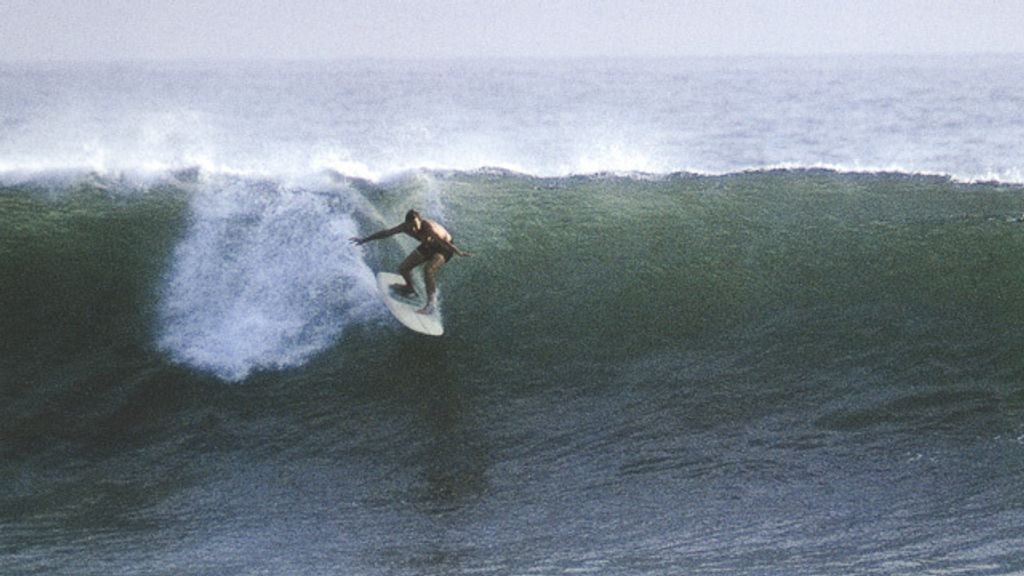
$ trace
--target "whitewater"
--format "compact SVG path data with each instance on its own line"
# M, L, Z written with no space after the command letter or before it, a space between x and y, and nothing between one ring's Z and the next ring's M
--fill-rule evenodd
M391 61L231 65L173 64L6 65L2 81L4 105L0 172L8 179L19 174L80 169L104 173L147 172L198 167L207 172L300 176L328 168L355 177L376 179L414 168L470 170L491 166L541 176L611 172L672 173L682 171L717 174L772 167L830 167L842 170L947 174L962 180L1021 181L1020 62L1013 56L965 56L961 57L873 57L572 61Z
M1024 60L1012 55L983 56L52 64L0 64L0 486L0 572L86 574L1014 574L1024 570L1024 504L1019 489L1024 469L1024 171ZM348 240L396 224L411 207L443 223L473 258L457 258L440 270L447 335L427 340L397 325L376 294L374 272L394 268L415 245L408 238L354 246Z

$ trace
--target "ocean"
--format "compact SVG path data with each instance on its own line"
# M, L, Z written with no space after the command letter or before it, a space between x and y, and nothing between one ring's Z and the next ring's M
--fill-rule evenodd
M994 56L65 64L2 64L0 73L0 574L141 575L831 575L1022 574L1024 565L1024 59ZM395 269L415 243L394 238L356 247L348 239L395 225L410 207L444 224L471 257L456 258L438 272L446 335L428 338L401 328L375 292L374 272Z

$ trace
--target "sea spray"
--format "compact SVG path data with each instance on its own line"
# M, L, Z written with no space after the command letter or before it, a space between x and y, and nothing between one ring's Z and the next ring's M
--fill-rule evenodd
M1021 183L1022 141L1021 59L1009 55L959 58L855 58L722 60L682 59L498 63L494 62L343 62L213 65L56 65L31 71L0 67L0 109L4 113L0 142L0 182L5 172L83 169L106 173L147 168L176 170L199 166L205 171L277 177L331 168L355 177L379 179L393 173L424 168L468 171L487 166L544 176L613 172L726 174L772 167L832 167L841 171L897 170L909 173L947 174L963 181L993 179Z
M297 366L339 336L350 321L374 313L372 273L355 252L346 247L347 239L356 234L356 226L343 195L331 196L300 189L287 189L276 183L235 178L213 178L193 198L191 223L187 234L176 249L162 297L162 331L158 344L175 359L214 372L230 381L244 378L252 369Z

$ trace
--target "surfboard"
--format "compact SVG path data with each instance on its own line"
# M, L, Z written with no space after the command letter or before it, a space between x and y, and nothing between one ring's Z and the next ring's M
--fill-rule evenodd
M438 336L442 335L444 331L440 311L440 306L436 305L432 313L428 314L420 314L416 312L426 304L425 289L421 286L417 286L417 295L409 297L399 295L390 286L394 284L405 284L403 278L397 274L386 272L378 272L377 277L378 288L388 309L396 319L409 329L425 335Z

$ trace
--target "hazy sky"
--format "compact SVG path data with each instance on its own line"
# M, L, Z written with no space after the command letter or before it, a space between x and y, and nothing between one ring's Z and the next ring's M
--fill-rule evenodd
M605 56L866 53L916 54L998 52L1024 53L1024 0L511 0L27 0L0 0L0 60L242 59L325 59L354 57Z

